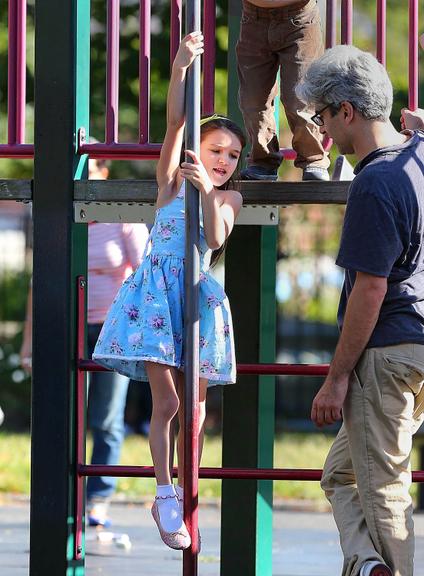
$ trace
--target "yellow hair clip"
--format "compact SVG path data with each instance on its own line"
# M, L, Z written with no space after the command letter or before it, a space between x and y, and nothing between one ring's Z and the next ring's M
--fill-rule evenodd
M203 118L200 121L200 126L201 126L208 122L216 120L227 120L229 119L225 117L217 114L218 113L214 113L213 115Z

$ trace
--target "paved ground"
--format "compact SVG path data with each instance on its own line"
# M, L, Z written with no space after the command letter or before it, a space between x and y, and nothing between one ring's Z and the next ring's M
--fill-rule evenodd
M112 507L115 531L129 534L132 545L130 550L119 548L114 544L102 544L97 540L95 531L87 530L86 576L145 576L181 576L181 555L163 546L152 523L149 510L141 505L134 506L120 504ZM340 575L341 560L336 529L330 514L313 512L276 511L274 523L273 576L336 576ZM28 530L29 508L27 503L13 503L0 505L0 575L5 576L28 576ZM219 529L220 513L217 507L206 507L199 510L202 534L202 552L199 558L199 576L219 576ZM416 565L415 576L424 576L424 515L415 515L417 542Z

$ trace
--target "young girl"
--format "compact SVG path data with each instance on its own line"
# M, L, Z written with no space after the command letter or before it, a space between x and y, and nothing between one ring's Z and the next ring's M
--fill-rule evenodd
M235 359L231 315L228 300L222 288L208 272L211 251L222 247L231 231L242 204L240 192L226 188L236 169L245 142L243 132L230 120L214 115L201 121L200 157L190 150L185 150L194 163L180 162L184 131L185 82L187 70L197 56L203 52L203 35L194 31L182 40L173 65L167 100L167 129L157 169L158 192L156 217L151 236L151 249L136 272L126 280L112 305L93 354L95 360L134 379L150 381L153 405L149 439L157 484L157 494L151 511L164 542L173 549L185 549L192 543L182 517L183 485L181 459L183 448L180 433L178 442L179 486L173 487L170 466L171 447L170 442L171 421L183 405L184 367L183 345L185 224L184 205L185 180L189 180L199 191L201 199L201 219L200 252L201 262L199 306L200 312L199 449L201 453L207 385L235 382Z

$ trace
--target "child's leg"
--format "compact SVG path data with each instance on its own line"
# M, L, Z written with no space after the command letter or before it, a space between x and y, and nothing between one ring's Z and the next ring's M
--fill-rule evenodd
M259 166L265 170L277 172L281 159L274 115L274 100L278 93L278 88L276 81L279 67L278 56L274 54L268 43L269 28L272 23L271 19L262 19L257 17L257 8L244 2L239 38L236 48L239 83L239 102L243 117L246 130L251 148L248 161L249 165Z
M329 167L329 159L322 146L322 137L319 132L319 128L302 116L301 112L314 113L314 110L310 110L296 96L295 87L302 77L305 70L311 63L322 55L324 49L323 45L320 16L318 7L308 5L304 9L300 9L296 15L280 24L282 28L281 37L291 40L281 44L278 50L279 60L281 67L281 81L280 85L281 99L284 106L288 122L293 135L292 145L297 154L295 166L304 169L311 165L325 169Z
M155 474L158 485L170 485L172 482L170 471L170 464L171 454L170 443L171 423L179 408L179 402L177 392L177 373L176 369L169 366L149 362L145 363L152 394L152 413L149 436L149 440L152 457L155 470Z
M152 402L153 406L149 437L150 448L154 465L157 484L157 493L152 509L152 515L158 527L162 540L170 547L176 549L184 549L190 546L191 540L184 523L172 481L170 469L171 458L170 437L172 429L172 421L178 411L179 403L176 387L177 383L176 369L169 366L146 362L146 370L148 375L152 393Z
M184 375L180 372L178 375L178 385L177 389L180 402L180 407L178 412L179 426L179 431L177 441L178 469L178 481L177 494L180 496L182 492L184 477L183 458L184 460L184 436L183 432L184 428ZM201 378L199 381L199 463L200 464L202 454L204 437L204 425L206 413L206 403L207 383L206 379Z

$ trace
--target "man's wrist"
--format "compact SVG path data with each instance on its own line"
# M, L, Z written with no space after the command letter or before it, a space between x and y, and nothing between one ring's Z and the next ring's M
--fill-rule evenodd
M331 365L327 376L327 381L332 384L337 386L337 385L342 383L349 379L351 373L351 369L350 371L342 371L332 370Z

